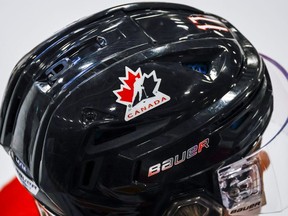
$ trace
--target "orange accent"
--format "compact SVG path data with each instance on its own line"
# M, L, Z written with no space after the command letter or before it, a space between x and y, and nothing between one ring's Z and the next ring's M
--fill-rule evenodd
M217 30L224 31L228 32L228 30L226 26L218 20L208 18L204 17L195 17L191 16L187 18L196 25L196 27L202 30L212 29ZM202 21L203 23L203 25L200 25L198 21ZM214 24L208 24L205 22L216 23Z
M268 168L270 164L270 160L268 155L266 151L263 150L258 153L260 161L261 171L264 172Z
M14 179L5 186L0 192L0 215L3 216L40 216L36 205L33 197L19 182L15 177Z

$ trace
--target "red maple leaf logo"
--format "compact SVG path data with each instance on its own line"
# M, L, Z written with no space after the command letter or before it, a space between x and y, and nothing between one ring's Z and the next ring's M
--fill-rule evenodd
M113 91L116 96L118 97L117 102L124 104L129 104L133 102L134 90L134 84L136 80L136 79L141 78L142 75L141 72L140 68L135 72L126 66L125 69L126 73L126 77L121 77L119 78L123 84L121 84L120 89Z

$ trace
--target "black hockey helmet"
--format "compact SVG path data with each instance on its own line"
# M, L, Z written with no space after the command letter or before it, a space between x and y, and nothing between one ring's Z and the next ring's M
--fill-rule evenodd
M106 10L72 24L39 45L21 59L12 73L3 101L1 115L1 143L13 159L20 180L44 208L56 215L173 215L182 206L198 203L205 207L210 206L210 216L222 212L223 205L219 182L221 176L217 170L252 153L257 149L272 112L272 89L266 67L255 49L247 39L226 20L188 6L166 3L135 3L121 6ZM225 191L233 198L237 197L237 191Z

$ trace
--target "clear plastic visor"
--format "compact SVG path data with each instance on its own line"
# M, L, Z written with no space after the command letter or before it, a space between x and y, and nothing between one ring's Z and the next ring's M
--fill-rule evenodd
M259 150L241 160L227 166L223 167L217 171L220 191L222 198L223 205L226 209L226 215L254 215L281 212L288 207L288 128L287 124L288 120L288 79L288 75L287 71L272 59L264 55L262 55L268 69L272 84L274 101L274 110L269 124L266 130L258 144L261 146Z

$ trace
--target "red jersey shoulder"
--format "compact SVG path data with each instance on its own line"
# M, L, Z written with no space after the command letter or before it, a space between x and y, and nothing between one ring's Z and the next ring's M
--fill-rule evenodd
M1 189L0 194L0 204L1 206L0 211L0 215L3 216L39 216L39 213L33 197L19 182L15 177L14 179Z

